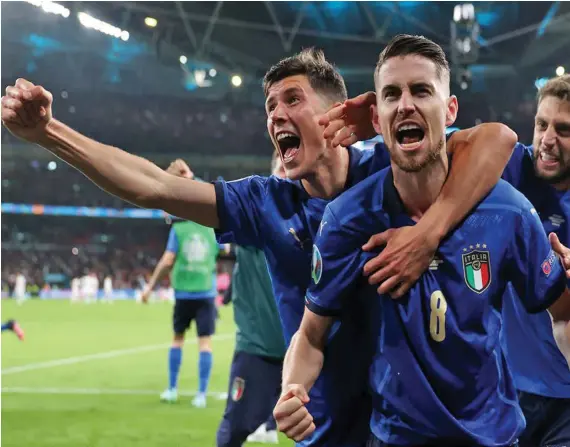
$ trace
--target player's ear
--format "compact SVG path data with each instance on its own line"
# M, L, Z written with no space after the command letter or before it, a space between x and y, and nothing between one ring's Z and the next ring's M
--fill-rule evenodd
M370 106L370 107L372 119L372 123L374 128L378 135L382 134L381 126L380 125L378 112L376 103Z
M455 121L457 117L458 109L458 101L456 95L452 95L448 98L447 102L446 121L446 126L448 127L452 125Z

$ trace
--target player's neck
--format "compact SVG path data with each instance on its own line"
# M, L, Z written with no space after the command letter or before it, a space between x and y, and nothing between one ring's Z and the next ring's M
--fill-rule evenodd
M313 173L302 180L303 186L310 196L325 199L331 199L343 191L347 180L350 161L349 151L339 146L339 147L331 149L327 149L326 154L318 163L318 167Z
M401 198L408 215L416 222L420 219L427 210L436 200L446 180L449 168L449 163L446 153L442 152L441 156L430 165L418 172L405 172L392 163L392 167L394 178L394 184Z

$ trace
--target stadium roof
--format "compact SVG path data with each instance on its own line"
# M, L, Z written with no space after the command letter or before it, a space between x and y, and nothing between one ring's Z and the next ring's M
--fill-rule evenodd
M159 21L154 31L181 49L190 57L205 58L229 68L255 74L262 72L284 54L290 54L304 47L315 46L323 48L330 59L343 69L345 76L368 75L382 47L390 38L399 33L420 34L435 40L449 51L451 24L455 2L350 2L346 1L304 2L221 2L175 2L89 2L90 9L133 32L149 34L149 30L144 24L144 17L151 16ZM476 64L481 70L497 74L512 74L523 68L552 65L557 66L570 62L570 52L564 50L570 43L570 2L475 2L475 12L481 31L479 59Z
M348 84L371 84L374 64L383 46L390 38L399 33L422 34L438 42L449 52L451 43L451 25L456 2L352 2L345 1L305 2L227 2L173 1L169 2L60 2L76 16L81 11L128 31L131 37L127 44L139 44L165 67L180 69L179 57L184 54L193 67L215 68L231 77L232 72L242 75L245 87L254 84L259 92L259 80L267 68L286 55L294 53L305 47L315 46L324 49L325 53L341 70ZM474 82L479 78L490 82L503 82L508 78L522 80L529 86L536 78L553 76L558 65L570 67L570 2L474 2L476 18L480 28L479 57L469 66ZM29 14L30 5L20 2L2 2L3 30L17 22L19 28L43 29L48 36L46 27L38 27L37 22L42 14ZM15 42L17 30L3 32L2 53L8 50L5 43L8 38ZM152 28L144 24L147 17L157 19L157 26ZM94 51L94 46L81 44L79 51Z

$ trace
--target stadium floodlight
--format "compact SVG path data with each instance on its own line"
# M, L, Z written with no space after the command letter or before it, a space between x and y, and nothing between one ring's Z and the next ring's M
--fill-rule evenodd
M185 55L181 55L179 59L180 63L182 64L186 64L188 60L186 56Z
M210 78L211 77L215 77L217 74L217 72L215 68L211 68L209 71Z
M195 70L194 72L194 76L195 82L198 87L209 87L212 85L212 81L206 79L206 71L204 70Z
M454 7L454 11L453 18L454 22L458 23L461 22L470 22L474 21L475 17L475 13L473 4L469 3L459 4Z
M62 5L48 0L26 0L26 2L40 8L45 12L54 14L59 15L65 18L69 17L70 13L70 10Z
M556 75L559 76L563 76L565 73L565 68L562 66L558 66L556 70Z
M102 33L112 36L116 38L120 38L124 41L128 40L130 36L128 32L103 21L99 20L84 12L78 13L78 18L81 24L87 28L94 29Z
M231 79L231 82L234 87L240 87L242 84L242 80L241 76L237 75L233 75Z
M156 27L158 23L157 19L156 19L152 17L146 17L144 22L147 26L152 28Z

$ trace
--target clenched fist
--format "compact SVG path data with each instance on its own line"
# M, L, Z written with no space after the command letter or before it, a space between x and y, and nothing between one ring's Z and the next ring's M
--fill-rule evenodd
M315 429L315 425L312 417L304 405L309 402L309 398L305 388L301 385L289 385L288 389L282 395L278 401L273 412L274 417L276 421L278 430L282 432L289 438L297 442L301 441L313 433Z
M1 98L1 116L3 124L11 133L17 137L33 143L40 143L45 134L45 128L52 118L52 106L53 98L52 94L40 86L37 86L26 80L21 78L16 81L15 86L8 86L6 89L6 95Z
M195 175L186 162L181 159L177 159L172 162L167 169L166 172L177 176L182 177L193 179Z

